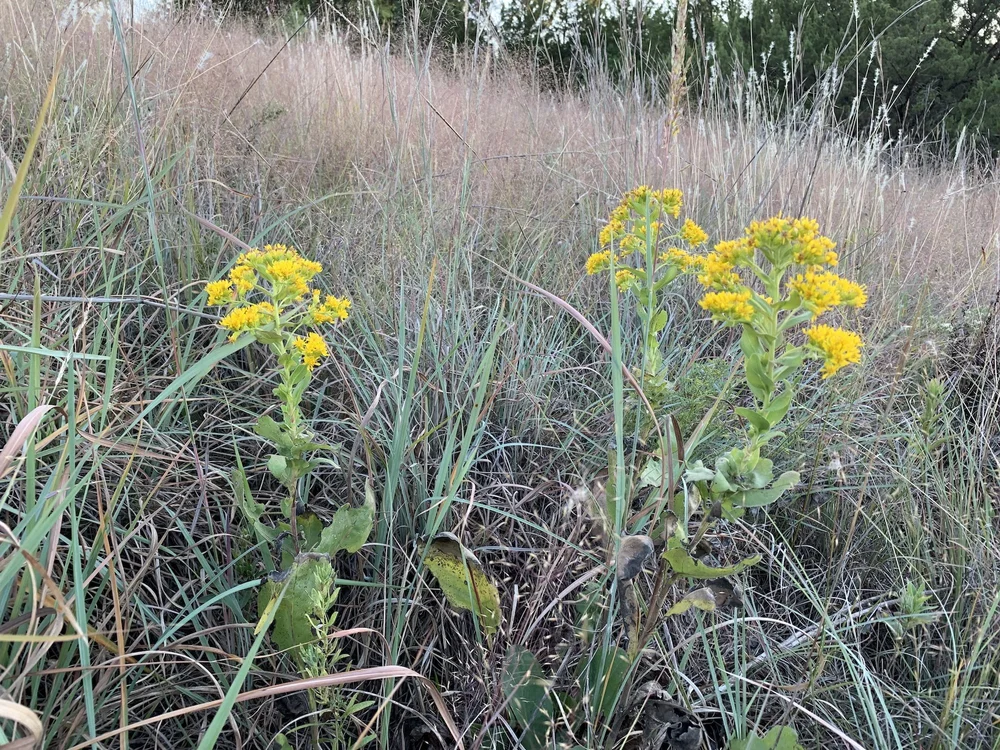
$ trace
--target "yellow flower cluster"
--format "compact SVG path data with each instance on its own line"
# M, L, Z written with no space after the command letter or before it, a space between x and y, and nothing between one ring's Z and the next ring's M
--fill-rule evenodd
M245 297L258 286L258 273L272 283L272 295L279 304L303 298L309 291L308 283L322 271L322 265L304 258L293 248L282 245L266 245L263 251L255 249L241 255L227 279L210 282L206 287L209 305L224 305Z
M792 219L776 216L761 222L752 222L745 233L752 244L765 249L776 246L791 246L793 263L805 266L835 266L838 262L838 256L834 251L835 243L829 238L819 234L819 225L816 220L806 217Z
M713 319L730 323L749 322L753 317L754 309L750 303L753 295L751 290L745 288L735 291L725 291L711 292L704 295L698 304L712 314Z
M231 282L224 279L223 279L206 284L206 291L208 298L208 305L213 306L218 306L231 303L234 299L233 288Z
M680 235L691 247L696 247L708 241L708 235L703 228L689 218L685 221L680 231Z
M831 308L842 305L857 308L863 307L867 300L866 291L863 287L834 273L823 271L809 271L804 274L800 274L789 280L788 285L791 290L798 294L807 308L813 311L815 318Z
M321 296L319 290L313 290L313 300L310 309L310 315L313 323L319 325L345 320L348 318L351 301L347 299L328 295L321 301Z
M694 255L676 247L671 247L665 252L660 254L659 260L664 263L675 266L679 271L684 272L700 269L704 261L703 257Z
M661 227L660 221L654 220L663 213L678 218L682 205L682 192L676 189L652 190L647 186L641 186L625 194L621 202L611 212L608 223L604 226L599 234L599 243L602 248L608 247L614 242L619 242L622 250L630 252L643 250L646 243L654 244ZM637 223L632 232L628 232L628 224L633 212L647 214L653 218L647 230L645 223ZM698 236L695 230L703 231L691 221L693 238Z
M348 319L351 300L328 295L324 297L319 290L311 289L309 284L322 270L322 264L304 258L293 248L282 245L268 245L262 250L253 249L239 256L237 263L226 278L205 284L209 305L235 305L220 321L220 326L231 332L230 340L234 341L243 333L266 330L280 334L286 332L290 335L303 328L339 322ZM295 337L291 342L305 364L310 370L326 355L326 342L316 333L310 333L304 337ZM248 301L248 296L257 290L267 300L255 304ZM310 299L309 305L301 304L308 295Z
M241 333L257 328L275 316L276 310L273 305L267 302L235 308L220 320L220 326L233 332L230 337L230 341L235 341Z
M722 290L732 289L740 285L741 279L735 271L735 266L721 255L714 252L699 259L697 266L699 273L697 277L698 282L707 288Z
M824 365L821 371L823 380L830 377L847 365L860 362L860 349L864 345L859 335L855 333L826 325L817 325L804 330L809 346L822 356L824 360Z
M610 267L612 253L609 249L592 254L588 259L585 266L588 275L594 275Z
M309 292L309 282L324 269L321 264L302 257L295 249L282 245L267 245L263 251L253 250L241 256L234 272L248 274L247 269L258 272L272 283L274 296L280 300L300 300Z
M753 247L747 238L737 240L719 242L712 251L700 259L698 281L705 287L720 290L731 290L740 284L740 278L734 270L738 267L750 264L753 259Z
M623 268L615 272L615 278L616 284L619 290L625 291L633 284L637 283L637 277L631 268Z
M296 337L293 342L294 345L301 355L303 360L303 364L311 371L315 368L322 358L328 357L329 353L326 342L320 335L314 332L310 332L304 337Z

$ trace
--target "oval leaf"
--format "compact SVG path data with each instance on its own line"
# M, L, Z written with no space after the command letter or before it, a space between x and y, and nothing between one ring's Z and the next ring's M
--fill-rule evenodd
M505 696L509 699L508 707L511 715L523 733L520 739L521 745L527 750L540 750L545 747L548 732L554 712L551 698L549 692L550 687L537 660L531 652L519 646L511 646L506 654L503 676L503 687Z
M360 507L345 505L338 509L329 525L323 529L320 539L314 551L332 556L343 549L352 554L356 552L367 542L373 528L375 512L375 503L374 492L366 481L365 504Z
M298 659L299 646L313 641L316 637L311 618L319 620L328 614L320 609L319 602L323 601L334 581L334 574L329 558L324 556L302 555L289 572L288 588L275 611L271 636L280 649L289 651L292 657ZM258 607L263 620L285 584L285 580L278 582L269 581L262 586L258 599Z
M672 616L681 614L687 611L693 607L705 611L714 611L716 608L716 600L714 592L710 587L703 587L694 590L685 595L682 599L675 603L667 612L667 616Z
M500 604L498 590L486 574L480 561L452 534L443 533L436 536L426 547L425 565L434 576L450 604L456 608L470 611L478 617L480 623L487 634L495 633L500 623Z

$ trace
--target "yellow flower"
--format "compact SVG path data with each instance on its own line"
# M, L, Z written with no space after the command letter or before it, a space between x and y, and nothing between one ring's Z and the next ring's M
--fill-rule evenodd
M316 324L323 324L346 320L349 314L349 309L351 305L350 300L336 297L328 295L322 303L320 301L320 292L314 289L313 296L313 304L311 308L312 321Z
M208 305L215 306L227 304L233 301L233 290L231 284L225 280L219 280L206 284L206 290L208 297Z
M645 201L649 197L657 198L657 193L651 191L649 187L645 185L640 185L625 194L622 201L621 206L628 206Z
M810 241L818 235L819 229L819 224L816 220L806 217L801 217L792 221L791 226L792 231L797 238L805 242Z
M616 272L615 277L616 284L619 290L626 291L629 287L637 282L636 276L632 270L628 268L622 268Z
M836 245L830 238L820 235L799 244L793 255L795 263L808 266L819 266L823 265L834 266L838 264L838 255L832 250Z
M841 304L853 308L862 308L867 302L867 296L865 287L842 277L837 276L838 291L841 298Z
M239 263L230 271L230 281L235 288L238 296L243 297L251 291L256 286L257 278L253 268L245 263Z
M625 232L625 228L624 221L613 218L601 231L599 235L599 242L602 247L608 247L614 240Z
M697 224L688 217L685 221L680 231L680 235L691 247L696 247L704 243L708 240L708 234Z
M665 252L660 254L659 261L675 266L682 272L700 269L704 262L704 257L693 255L679 248L671 247Z
M258 327L270 316L274 315L274 307L267 302L255 305L235 308L220 321L220 326L234 332L229 339L234 342L241 333L252 330Z
M762 221L755 221L750 224L746 231L747 236L758 241L762 238L769 239L775 239L777 235L785 233L790 227L790 222L786 219L780 216L776 216Z
M711 292L705 295L699 302L700 306L712 314L713 319L727 323L749 322L753 318L754 309L750 303L752 292L745 288L738 291L729 291Z
M713 252L704 257L700 265L700 273L697 277L698 282L707 288L724 289L732 289L740 284L740 277L734 272L734 265L726 260L717 253Z
M296 337L293 342L294 346L300 353L307 368L312 371L322 358L327 357L329 353L325 340L318 334L314 332L310 332L306 337Z
M605 250L591 255L587 260L585 268L588 275L593 275L602 271L610 266L611 258L611 250Z
M867 299L864 287L830 272L819 272L810 271L798 275L789 280L788 284L791 289L798 293L807 308L813 311L815 318L831 308L840 305L860 308L866 303Z
M753 259L754 252L754 248L751 242L746 238L735 240L723 241L715 245L714 252L708 255L714 255L720 260L733 266L745 265L750 263Z
M681 190L677 189L663 189L657 193L653 193L653 197L658 200L664 212L676 218L679 216L683 203L683 195Z
M847 365L860 362L860 349L863 345L861 337L856 333L825 325L818 325L804 330L809 346L824 359L824 365L821 371L823 380L831 376Z

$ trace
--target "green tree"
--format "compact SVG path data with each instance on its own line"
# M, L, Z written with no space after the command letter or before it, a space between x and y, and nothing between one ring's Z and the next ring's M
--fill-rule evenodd
M1000 0L858 0L754 0L746 12L736 0L728 0L719 9L718 47L724 71L739 66L756 70L774 87L788 90L794 96L816 90L822 76L835 69L839 75L833 86L837 111L861 127L884 125L893 135L901 128L918 136L932 131L943 123L953 135L966 126L979 130L996 149L1000 143Z

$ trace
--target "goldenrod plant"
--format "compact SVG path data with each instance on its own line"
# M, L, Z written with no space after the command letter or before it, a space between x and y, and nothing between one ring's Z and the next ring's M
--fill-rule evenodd
M681 244L693 251L705 243L708 237L704 230L688 218L679 228L672 228L671 223L679 218L682 206L682 191L671 189L656 191L643 186L627 193L611 214L609 221L599 234L601 249L588 258L585 268L589 275L612 272L619 293L632 295L635 302L635 311L642 326L643 342L641 365L633 370L642 385L643 393L657 412L661 408L673 388L663 364L660 337L668 321L667 312L661 305L662 292L685 268L684 263L666 259L691 257L686 250L671 246L668 251L661 253L658 249L665 245ZM640 419L640 433L644 440L652 427L634 400L628 412Z
M326 336L349 317L350 300L321 293L313 284L323 265L303 257L294 248L270 244L262 250L253 249L241 255L226 277L205 285L209 305L221 306L227 311L219 323L233 342L248 336L267 346L274 358L278 384L274 391L282 420L261 413L254 431L276 449L266 467L288 492L280 507L287 521L272 529L260 521L267 509L249 499L249 487L242 481L243 509L261 541L276 546L268 582L261 588L260 607L262 614L275 605L272 637L281 648L290 650L306 672L316 671L316 623L331 624L329 611L335 598L330 592L334 579L331 556L342 550L356 552L369 537L374 517L374 496L368 487L363 507L342 504L325 527L316 514L309 511L300 490L303 481L317 466L338 466L329 454L334 448L318 441L302 411L302 402L314 370L330 355ZM286 585L285 594L278 605L278 591Z
M797 471L786 471L775 480L772 460L762 455L768 442L780 436L780 425L790 410L807 360L820 360L822 380L859 361L862 339L855 333L816 321L836 307L860 308L866 303L866 289L830 271L839 263L834 244L812 219L776 217L749 225L741 238L720 242L707 252L708 234L690 218L680 219L684 198L678 189L655 190L642 186L626 194L599 235L600 249L589 257L584 268L589 275L606 275L620 309L632 303L641 328L640 364L630 369L641 396L629 402L629 412L643 415L626 423L626 413L615 427L620 436L631 426L643 443L655 433L652 457L632 467L631 476L617 477L615 460L610 461L605 516L628 628L627 651L605 639L581 665L578 682L586 692L589 717L571 714L568 721L609 719L612 743L624 713L614 707L628 704L634 665L661 620L666 601L677 584L686 582L688 590L664 614L676 616L693 608L712 611L735 592L724 580L761 560L757 555L723 568L707 564L698 550L707 532L721 519L736 521L749 509L770 505L800 480ZM741 329L742 373L753 404L733 409L747 426L746 433L731 435L731 447L718 455L710 467L697 457L698 435L682 442L665 407L673 387L664 363L662 335L668 322L663 290L682 276L694 277L704 291L698 303L718 324ZM508 652L505 674L514 719L523 730L521 741L528 747L545 747L549 737L546 727L554 713L538 663L528 651L514 647ZM633 582L658 548L662 550L651 593L642 607ZM629 490L653 489L655 497L626 524L613 506L630 501ZM757 742L781 741L798 748L790 729ZM697 721L685 719L694 733Z
M650 411L645 426L637 422L640 439L656 434L652 457L632 467L631 477L617 477L612 461L607 503L629 502L628 492L652 487L655 498L619 529L611 523L618 585L623 593L623 614L628 624L628 651L606 642L590 660L617 685L615 699L626 701L632 680L623 676L645 647L664 615L665 604L677 584L686 583L687 590L665 613L669 616L695 609L713 610L734 592L724 580L761 560L756 555L724 568L710 565L698 550L707 532L721 519L736 521L749 509L771 505L800 480L797 471L786 471L775 480L772 460L764 455L768 442L782 435L780 427L791 408L808 360L818 360L823 381L860 360L862 341L858 334L817 321L837 307L860 308L866 303L866 289L830 270L839 263L834 244L812 219L776 217L751 224L738 239L719 242L708 253L701 250L709 235L691 219L679 220L684 199L680 191L639 188L627 193L598 237L601 247L585 263L588 275L610 274L609 284L622 308L632 301L642 334L641 364L631 369L642 395L630 407ZM675 424L662 408L672 387L661 351L668 313L662 302L664 288L682 276L694 277L704 291L698 303L718 324L739 329L743 378L753 402L733 409L747 427L710 465L697 458L697 434L684 442L676 439ZM643 608L632 583L658 547L661 551L651 593ZM508 660L517 678L529 659L517 652ZM529 737L540 736L540 729L518 716ZM609 508L606 518L617 517Z

